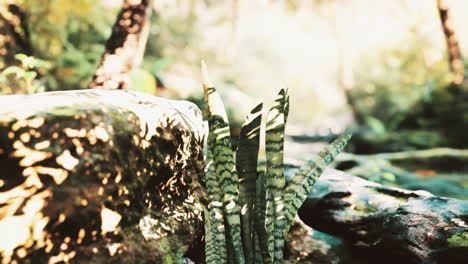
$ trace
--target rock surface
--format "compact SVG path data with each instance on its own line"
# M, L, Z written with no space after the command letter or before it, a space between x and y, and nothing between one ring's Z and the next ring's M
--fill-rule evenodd
M186 254L190 247L202 247L204 192L201 185L203 176L203 130L200 110L191 103L180 101L172 101L134 92L122 91L84 90L27 95L0 96L0 225L0 263L172 263L173 257Z
M313 228L326 233L343 238L354 247L354 254L356 258L363 259L360 263L457 263L466 263L468 252L468 201L439 197L424 191L411 191L383 186L333 169L327 169L316 184L309 196L299 211L299 215L302 221Z
M327 264L350 263L349 254L343 240L339 238L332 236L326 234L313 229L302 222L298 217L294 222L289 232L286 245L285 246L285 263L318 264Z

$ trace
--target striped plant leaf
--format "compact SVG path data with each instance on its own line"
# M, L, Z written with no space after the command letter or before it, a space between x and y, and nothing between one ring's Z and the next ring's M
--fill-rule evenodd
M206 239L211 238L213 242L213 251L207 249L206 247L207 264L211 264L208 260L208 258L216 260L215 264L222 263L220 264L227 263L226 242L224 219L221 194L222 193L218 183L218 179L216 173L216 169L213 161L211 152L208 150L205 162L205 179L208 197L208 215L205 214L205 218L210 221L210 229L205 229ZM215 253L216 257L209 256L210 251Z
M259 149L260 129L262 113L262 108L263 104L259 103L246 118L241 128L239 144L236 154L236 166L239 176L239 206L241 209L241 224L243 248L247 264L254 264L255 248L253 237L253 208L255 200L256 186L258 153Z
M268 246L268 232L266 228L266 220L267 216L266 207L267 200L266 191L267 185L266 176L264 172L259 172L256 185L256 193L254 211L254 217L255 219L254 224L256 240L256 245L260 250L260 252L256 252L256 259L262 258L264 263L272 263L272 256L270 253Z
M290 105L288 90L285 90L285 100L283 112L284 112L284 121L286 125L287 121L289 113L289 105Z
M287 106L287 94L285 89L281 89L272 107L269 112L266 127L266 157L267 197L267 218L266 223L268 235L268 246L273 258L273 263L282 263L283 259L284 233L284 222L285 214L284 191L285 185L283 157L284 147L284 133L286 116L285 115L285 110Z
M272 264L274 260L274 254L273 256L274 248L274 231L275 217L275 213L274 198L272 190L268 188L268 178L269 177L265 176L266 182L267 180L266 187L266 206L265 225L265 229L267 233L267 247L269 254L270 255L272 259Z
M306 162L293 177L285 191L286 217L286 221L285 232L288 232L291 224L299 208L303 203L316 181L325 169L344 148L351 138L351 134L345 134L337 139L327 146L312 159Z
M205 257L206 255L205 261L207 264L211 264L226 263L226 262L222 260L220 254L218 254L220 247L216 240L216 229L212 224L212 217L207 209L204 210L205 228Z
M227 250L228 260L231 255L236 264L241 264L245 263L241 237L241 224L238 206L238 179L233 152L231 146L231 139L228 120L222 100L214 87L209 80L205 64L202 62L203 83L209 127L208 146L213 155L213 159L219 184L223 194L222 198L224 215L226 223L227 238Z

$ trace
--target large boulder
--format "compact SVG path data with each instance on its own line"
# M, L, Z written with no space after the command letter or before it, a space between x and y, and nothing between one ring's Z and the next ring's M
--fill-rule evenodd
M202 247L204 195L202 184L203 174L203 123L200 110L190 102L168 100L139 93L126 91L83 90L29 95L0 96L0 235L0 263L172 263L174 257L191 253L190 248Z

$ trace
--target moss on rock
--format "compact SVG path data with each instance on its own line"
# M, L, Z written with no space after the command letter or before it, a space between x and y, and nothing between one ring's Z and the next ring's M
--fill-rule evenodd
M202 137L203 133L201 113L193 104L181 101L173 101L129 91L112 91L84 90L30 95L0 96L0 205L0 234L15 238L0 243L0 263L146 263L161 263L165 259L175 259L188 250L189 245L199 243L203 234L202 214L204 206Z

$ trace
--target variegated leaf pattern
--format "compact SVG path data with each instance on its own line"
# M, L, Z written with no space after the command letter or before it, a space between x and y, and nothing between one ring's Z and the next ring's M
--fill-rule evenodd
M210 229L204 229L209 230L210 234L206 239L211 238L213 244L211 247L214 251L206 250L207 258L209 253L214 252L217 257L211 256L209 257L220 261L214 263L227 263L226 240L223 210L221 194L222 193L220 188L218 179L211 152L209 150L205 162L205 179L208 197L208 215L205 214L205 219L210 220Z
M267 214L266 208L267 198L266 193L267 185L266 176L264 172L259 172L256 185L256 193L254 211L254 218L255 216L254 224L256 241L256 247L260 248L260 252L256 252L256 259L262 258L263 263L272 263L272 257L271 252L268 247L268 232L266 228L266 224Z
M216 229L213 225L212 221L212 217L207 209L204 210L205 224L205 252L206 260L205 258L206 263L226 263L225 260L223 261L219 253L220 247L216 240Z
M242 240L246 263L251 264L255 263L254 260L255 247L253 237L253 212L256 190L257 168L257 164L259 148L260 130L263 104L258 104L250 113L246 118L242 126L240 134L239 145L236 154L236 166L239 177L239 204L241 215Z
M236 263L241 264L245 263L241 237L241 226L238 204L238 177L235 165L234 157L231 145L231 140L229 124L222 100L214 87L209 80L205 64L202 63L203 84L207 111L208 113L209 132L208 141L209 150L213 155L213 160L219 184L223 194L222 197L224 216L227 224L226 228L228 240L227 241L227 252L228 260L231 256Z
M337 139L327 146L312 159L306 162L293 177L290 182L285 191L286 213L286 232L288 231L293 220L299 208L302 204L311 190L316 181L325 169L344 148L351 138L351 134L345 134Z
M346 134L336 140L303 165L286 187L285 183L283 157L285 126L289 111L289 97L285 89L281 89L268 115L265 133L266 161L266 170L257 172L262 104L257 105L247 117L241 129L241 134L235 160L232 150L228 119L221 99L207 78L206 67L202 62L203 81L208 117L209 129L206 165L206 181L209 203L205 215L205 248L207 264L282 263L284 242L293 219L315 182L324 170L345 147L352 135Z
M281 89L275 100L274 104L269 112L266 127L266 157L267 197L267 214L266 227L268 234L268 247L273 257L273 263L281 263L283 260L283 250L285 234L284 233L284 222L285 214L284 191L285 185L283 156L284 154L284 136L285 124L287 117L285 114L289 104L287 101L287 90Z

